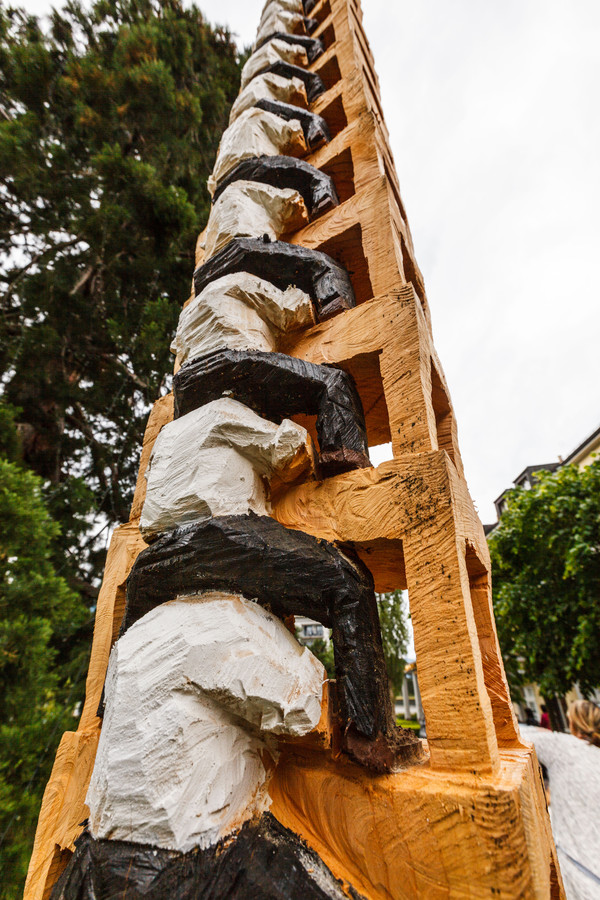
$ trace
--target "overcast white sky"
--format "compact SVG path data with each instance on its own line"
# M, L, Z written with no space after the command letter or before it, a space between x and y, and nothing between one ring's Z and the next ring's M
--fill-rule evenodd
M492 502L526 465L547 462L566 455L600 424L600 268L597 255L600 244L600 1L590 0L363 0L365 23L381 83L383 103L406 208L431 307L436 344L448 380L458 420L460 443L470 487L483 521L495 520ZM209 20L230 26L243 45L252 42L263 0L197 0ZM48 12L51 2L29 0L23 4L35 12Z

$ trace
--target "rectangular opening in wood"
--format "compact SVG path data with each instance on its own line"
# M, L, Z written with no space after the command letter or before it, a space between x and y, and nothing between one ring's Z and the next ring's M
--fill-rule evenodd
M327 90L334 86L341 78L341 74L337 58L335 55L329 58L321 67L316 69L315 71L322 79Z
M373 297L373 291L370 278L368 263L364 253L362 242L362 230L360 224L356 224L345 231L331 238L318 246L318 250L326 253L347 270L351 278L353 286L357 304L363 303Z
M384 593L406 589L406 574L402 541L398 539L391 539L382 538L364 542L352 542L351 546L368 568L373 576L376 593Z
M422 278L417 270L411 253L405 240L404 236L399 228L396 228L401 245L403 272L405 281L412 284L424 310L428 308Z
M467 541L465 554L471 599L481 653L485 679L487 689L489 678L490 649L489 643L491 620L491 612L489 606L489 575L484 565L479 559L475 550L471 544Z
M324 172L330 176L333 180L340 203L344 202L355 194L354 169L351 149L348 148L327 162L321 169Z
M335 364L349 373L353 378L362 402L369 446L373 446L388 443L391 439L388 409L385 398L379 360L379 352L373 351L342 360L335 360ZM305 428L311 436L318 451L318 442L315 424L316 416L298 415L292 417L295 422Z
M318 36L322 43L326 52L335 42L336 38L334 27L332 22L326 26Z
M475 622L482 663L484 682L492 708L498 740L506 745L514 741L511 704L503 675L503 669L496 637L491 600L490 575L485 565L480 559L474 547L467 540L465 558L468 575L471 601Z
M331 11L330 0L324 0L326 1L317 5L310 13L309 17L316 20L320 25L331 15Z
M342 98L338 95L329 105L322 110L320 114L325 120L329 128L331 139L335 138L339 133L345 129L348 123L343 104Z
M446 450L454 463L455 461L455 450L453 440L453 415L447 394L441 379L436 369L432 359L431 364L432 403L435 416L438 447L441 450Z
M369 446L374 446L391 441L389 415L385 397L379 359L379 352L375 352L361 354L337 363L353 377L362 402L367 432L367 438Z
M404 611L409 618L407 622L409 635L408 658L404 666L404 677L401 683L401 694L396 696L396 714L409 721L422 725L426 722L422 703L418 677L418 656L416 660L412 653L416 654L414 643L412 624L410 620L410 590L402 596L405 602ZM411 657L415 661L410 661Z
M383 164L385 173L392 190L393 195L403 222L407 221L405 212L401 198L395 174L392 169L390 161L387 156L387 154L383 154Z

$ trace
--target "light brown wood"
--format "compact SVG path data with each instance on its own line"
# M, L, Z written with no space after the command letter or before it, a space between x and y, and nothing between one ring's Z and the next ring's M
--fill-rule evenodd
M343 760L327 704L318 728L310 738L286 744L271 786L274 815L306 839L336 874L372 900L406 900L414 898L534 898L544 900L564 897L535 752L519 738L493 621L489 556L485 538L465 482L449 389L433 344L429 308L400 192L381 106L379 86L358 0L321 0L312 12L327 50L310 68L320 73L328 90L310 107L328 121L333 140L305 159L333 176L342 205L290 236L290 241L327 252L351 271L358 307L288 338L283 352L317 363L335 363L353 374L363 403L370 446L391 440L394 459L374 469L364 469L321 482L277 486L273 515L286 526L352 545L372 572L378 591L408 587L429 751L423 763L389 776L376 776ZM69 854L85 811L84 800L101 722L95 716L109 653L122 617L126 573L144 544L137 528L145 493L144 473L156 435L173 414L172 397L157 402L147 425L130 524L118 529L112 542L98 610L85 707L78 732L64 736L44 799L25 897L38 900L47 895ZM316 440L314 421L307 417L297 417ZM198 239L196 265L203 259Z
M462 777L434 771L426 764L394 775L375 778L354 766L320 753L290 749L278 765L270 790L273 797L272 811L282 823L301 835L319 854L336 875L372 900L405 900L441 898L497 898L508 899L550 898L552 841L542 824L546 815L542 786L529 751L502 752L499 769L493 778Z

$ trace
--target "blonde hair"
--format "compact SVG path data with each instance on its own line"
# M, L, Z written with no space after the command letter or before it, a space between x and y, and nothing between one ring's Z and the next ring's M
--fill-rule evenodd
M591 701L583 700L574 701L569 707L568 712L568 718L573 727L581 736L584 739L595 746L600 747L600 707Z

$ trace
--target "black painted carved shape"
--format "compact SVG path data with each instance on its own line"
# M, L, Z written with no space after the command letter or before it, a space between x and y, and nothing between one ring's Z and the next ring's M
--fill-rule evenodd
M107 900L111 898L146 898L150 900L197 900L203 898L214 900L278 900L282 898L300 898L310 900L361 900L361 896L351 886L347 893L315 851L308 847L302 839L279 823L271 814L265 813L257 820L247 821L233 839L229 836L213 846L184 853L120 840L95 839L86 831L77 839L75 852L53 891L51 900Z
M326 89L323 81L320 75L279 59L265 68L261 72L273 72L273 73L289 79L293 77L299 78L305 85L308 102L313 103Z
M330 176L305 161L290 156L263 156L244 159L220 181L213 196L213 203L231 183L241 180L256 182L280 188L290 188L298 191L302 196L310 216L314 218L337 206L339 202L333 181Z
M409 732L395 728L392 712L376 602L371 574L358 558L340 550L334 544L285 527L270 517L250 515L216 517L167 533L154 542L138 556L127 581L127 602L121 633L156 606L181 596L216 590L240 594L259 603L281 618L291 615L305 615L332 628L336 671L336 688L345 749L357 760L379 771L390 771L401 762L413 761L421 755L420 742Z
M315 364L279 353L258 351L219 350L195 359L181 368L174 378L175 416L182 416L220 397L226 393L271 421L277 422L297 414L317 415L316 426L320 451L321 475L327 477L351 470L371 466L362 404L352 377L345 371L333 366Z
M327 123L321 116L288 103L261 98L255 102L255 107L267 111L288 121L296 119L300 122L306 142L312 152L330 141L330 133Z
M308 16L316 6L317 0L303 0L303 7L305 15Z
M317 316L321 321L345 309L353 308L356 304L353 288L348 272L326 254L282 241L271 241L258 238L235 238L194 272L195 291L197 296L212 281L230 273L245 272L263 278L283 290L291 285L299 288L309 295L315 304Z
M322 42L319 38L313 38L306 36L281 32L277 32L264 37L261 41L254 46L254 52L267 43L275 39L282 41L289 44L298 45L302 46L306 52L309 64L315 61L324 51L324 46Z

